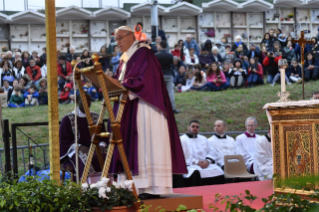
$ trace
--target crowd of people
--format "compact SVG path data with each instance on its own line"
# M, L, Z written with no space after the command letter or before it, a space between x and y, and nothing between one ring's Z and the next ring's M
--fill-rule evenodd
M251 87L264 84L264 79L273 86L276 82L280 82L280 74L278 64L279 59L286 59L288 63L285 80L287 84L302 82L300 46L291 42L292 36L284 37L280 29L270 30L266 33L259 47L253 43L247 46L243 41L240 35L236 36L233 44L229 43L227 37L215 41L214 45L209 39L202 45L198 45L192 35L186 35L186 40L180 40L174 45L174 49L170 51L164 30L159 30L159 35L154 43L144 32L142 23L137 23L134 34L136 39L149 45L151 50L155 53L162 67L164 78L174 111L179 112L175 107L174 92L197 91L220 91L229 88L238 89L244 87ZM31 55L26 51L15 49L2 54L0 60L1 88L2 95L7 94L6 105L2 101L2 106L14 107L22 107L48 104L46 53L45 47L41 56L34 50ZM90 53L87 49L80 54L75 54L75 48L71 46L65 56L58 50L57 55L58 62L57 66L59 97L59 103L66 104L74 102L73 73L72 60L79 62L78 69L93 65L91 60L80 62L91 57ZM319 54L318 39L312 38L313 44L307 44L305 49L304 74L305 81L318 80ZM103 70L109 77L114 75L119 64L122 53L116 44L116 40L112 38L110 47L102 46L98 55L113 53L115 57L109 58L100 58ZM90 94L94 101L103 99L101 91L86 78L82 76L82 82L86 91Z

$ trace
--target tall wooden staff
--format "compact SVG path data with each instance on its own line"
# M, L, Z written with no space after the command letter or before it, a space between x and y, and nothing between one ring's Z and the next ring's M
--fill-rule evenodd
M313 44L313 41L309 41L305 40L304 35L304 31L301 31L301 36L299 40L292 40L292 43L298 43L300 45L301 49L301 57L302 73L302 90L303 100L305 99L304 94L304 50L306 43Z
M57 181L59 184L60 180L60 159L59 136L59 122L58 99L57 76L57 62L56 31L56 15L55 0L45 0L45 7L46 29L46 41L47 55L47 59L48 75L47 73L48 81L48 99L49 133L49 141L50 163L50 169L51 179Z

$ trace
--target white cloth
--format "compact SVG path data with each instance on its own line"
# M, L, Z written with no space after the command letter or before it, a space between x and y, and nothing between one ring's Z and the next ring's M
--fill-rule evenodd
M184 92L189 91L192 86L193 83L195 79L195 77L191 78L193 79L186 79L186 83L184 87L183 85L181 88L181 91Z
M194 54L194 57L195 61L196 62L192 63L190 55L186 55L185 57L185 61L186 65L192 65L199 64L199 60L197 56L197 55Z
M47 67L45 63L41 68L41 74L43 78L46 78L47 76Z
M262 181L264 180L268 180L272 179L273 173L273 160L271 142L269 142L265 135L257 139L255 148L254 161L254 173L258 175L258 179Z
M227 138L222 138L220 139L214 135L208 139L214 150L214 151L212 154L213 158L217 164L221 167L224 166L224 155L235 155L240 154L241 156L241 152L237 145L235 141L232 137L228 136L225 137Z
M188 174L184 174L183 176L184 178L188 178L192 175L194 171L198 170L200 172L201 178L208 178L223 175L224 173L222 169L218 166L215 164L209 164L208 168L202 169L200 166L196 165L199 161L204 161L207 159L213 159L213 158L212 154L214 150L211 145L209 145L208 139L205 137L201 135L197 135L197 138L190 138L185 134L180 137L180 138L182 145L185 158L188 171Z
M188 49L184 44L183 48L183 52L186 58L187 55L189 55L189 50Z
M233 75L242 76L244 71L247 75L247 73L246 69L242 68L243 70L243 72L238 71L240 70L234 71ZM229 75L233 70L233 69L232 67L229 71Z
M18 69L15 67L14 66L13 70L15 73L16 78L21 78L21 75L22 77L25 73L25 69L23 65L21 68L20 74L18 74Z
M172 166L171 157L170 140L167 119L163 112L159 110L152 105L146 102L135 94L131 92L129 94L130 101L136 98L139 98L137 113L138 150L138 166L139 174L133 177L134 182L138 193L163 194L172 193ZM139 42L134 42L130 49L122 55L121 60L126 64L138 48L142 47L147 47L140 43L139 46L135 45ZM124 74L126 70L126 66L123 66L120 76L120 80L124 78ZM125 180L125 175L121 174L119 181Z
M262 136L256 134L255 137L247 137L244 132L243 134L238 135L236 138L236 142L242 154L248 172L250 172L251 165L253 164L254 160L254 156L256 140Z

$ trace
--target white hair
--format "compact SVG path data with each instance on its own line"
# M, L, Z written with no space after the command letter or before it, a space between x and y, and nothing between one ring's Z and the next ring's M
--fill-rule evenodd
M74 46L70 46L69 50L71 50L71 48L75 50L75 47Z
M235 38L235 42L238 38L242 41L242 37L239 35L238 34Z
M186 37L187 38L188 37L192 38L192 35L191 34L187 34Z
M12 55L12 51L7 51L7 53L5 54L7 54L11 53Z
M248 117L245 121L245 126L246 126L248 121L251 120L253 120L255 124L256 127L257 125L257 121L255 117Z
M38 51L34 50L33 52L32 50L32 54L34 54L34 53L38 54Z
M15 55L19 54L17 55L21 56L21 53L19 52L15 52Z
M216 46L215 45L212 49L213 51L216 50L218 51L218 47Z

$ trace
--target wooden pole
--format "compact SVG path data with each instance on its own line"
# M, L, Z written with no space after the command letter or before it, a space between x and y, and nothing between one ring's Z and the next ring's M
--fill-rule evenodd
M49 141L50 163L50 168L51 180L56 180L59 184L60 180L60 159L59 136L59 122L58 99L57 74L57 59L56 36L56 17L55 0L45 0L45 6L46 28L46 38L47 58L48 58L47 62L48 74L47 72L48 82L48 99L49 133Z

